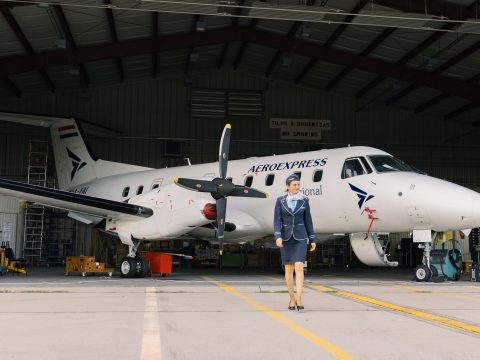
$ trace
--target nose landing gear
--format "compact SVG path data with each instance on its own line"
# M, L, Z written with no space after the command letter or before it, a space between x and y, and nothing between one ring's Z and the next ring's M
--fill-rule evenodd
M133 241L135 245L129 245L129 253L122 261L120 268L120 276L123 278L131 278L135 277L140 278L144 278L148 271L148 264L146 260L141 256L137 254L137 251L142 241L143 240L139 240Z

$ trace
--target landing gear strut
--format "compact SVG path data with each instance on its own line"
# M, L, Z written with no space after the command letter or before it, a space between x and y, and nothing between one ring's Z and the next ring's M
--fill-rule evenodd
M129 252L127 256L123 258L120 268L120 276L123 278L134 278L132 277L144 278L148 271L148 263L144 258L139 255L137 255L137 251L142 241L142 240L132 240L135 245L129 245Z
M431 257L430 253L432 248L431 242L420 243L419 246L420 249L423 249L423 255L422 264L418 265L415 269L415 280L418 282L426 282L431 281L432 277L438 276L438 272L437 272L435 267L431 265L430 260L431 262ZM435 231L432 235L432 242L436 235L436 234Z

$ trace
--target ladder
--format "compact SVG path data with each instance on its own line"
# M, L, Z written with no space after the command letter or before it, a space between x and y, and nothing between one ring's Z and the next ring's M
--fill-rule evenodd
M45 218L45 209L43 205L29 204L25 211L24 233L23 256L30 265L36 265L40 263L44 260L44 254L42 253L43 245ZM29 184L45 187L47 179L48 141L43 141L31 140L29 146L28 181Z

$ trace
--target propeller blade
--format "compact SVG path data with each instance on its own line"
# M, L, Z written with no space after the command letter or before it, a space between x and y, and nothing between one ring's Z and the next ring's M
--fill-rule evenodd
M232 196L241 197L262 198L269 198L269 194L263 192L250 187L235 185L235 189L227 195Z
M217 189L216 185L209 180L202 180L183 178L176 178L175 183L180 186L187 189L200 192L215 192Z
M228 163L229 149L230 144L231 126L230 124L226 124L223 131L220 143L219 152L219 174L220 178L225 179L226 177Z
M224 239L225 225L226 207L227 201L225 197L222 198L218 199L217 199L216 203L217 215L217 237L219 244L219 252L220 256L223 255L223 241Z

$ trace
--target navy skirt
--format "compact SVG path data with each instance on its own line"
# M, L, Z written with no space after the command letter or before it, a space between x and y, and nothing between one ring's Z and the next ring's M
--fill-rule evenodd
M302 240L298 241L291 237L288 241L283 241L283 247L280 248L282 263L282 265L289 264L293 264L296 262L304 262L306 258L307 248L307 240Z

